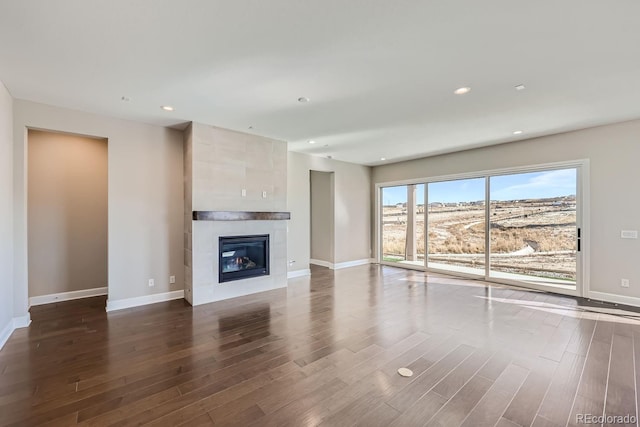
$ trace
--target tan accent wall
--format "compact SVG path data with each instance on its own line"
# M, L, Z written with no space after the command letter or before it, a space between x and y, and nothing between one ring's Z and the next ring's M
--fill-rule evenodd
M334 172L326 172L310 171L310 185L311 211L310 215L311 245L311 251L310 255L311 259L334 263L334 252L335 230L334 222L335 218L334 197Z
M106 287L108 279L108 163L107 140L60 133L28 130L28 251L29 297L89 289Z

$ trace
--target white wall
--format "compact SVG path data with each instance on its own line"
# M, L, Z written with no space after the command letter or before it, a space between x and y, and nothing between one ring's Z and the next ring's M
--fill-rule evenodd
M326 172L310 171L311 211L310 216L311 228L310 232L311 246L311 251L310 255L311 259L323 261L334 264L334 249L335 231L334 222L335 218L334 207L334 178L333 173Z
M13 331L14 322L13 295L13 144L12 140L13 102L12 98L1 81L0 84L0 276L3 280L0 280L0 349Z
M589 204L585 207L590 218L590 224L586 224L590 234L588 238L590 253L589 277L591 291L610 295L595 294L591 297L624 303L640 305L640 270L637 266L640 255L640 240L624 240L620 238L620 230L640 230L640 202L637 185L640 180L640 169L637 164L640 154L640 121L632 121L517 142L376 167L372 170L372 184L497 169L584 159L589 159L590 169L590 185ZM620 288L620 278L630 278L631 287Z
M371 222L370 171L369 167L298 153L288 152L288 210L292 212L288 232L288 258L290 262L289 271L309 269L310 249L310 171L334 172L335 242L335 263L357 261L370 258L370 228Z
M14 100L14 176L15 204L14 216L15 226L15 312L27 311L27 204L26 161L27 155L26 128L35 128L104 138L108 138L108 205L109 303L120 307L128 305L122 301L144 301L161 299L170 291L183 290L184 277L183 256L183 151L182 132L161 127L121 120L20 100ZM176 285L169 285L169 275L176 275ZM149 278L155 278L155 287L148 287Z
M28 250L29 298L39 296L107 287L108 263L108 155L107 140L68 134L28 130Z

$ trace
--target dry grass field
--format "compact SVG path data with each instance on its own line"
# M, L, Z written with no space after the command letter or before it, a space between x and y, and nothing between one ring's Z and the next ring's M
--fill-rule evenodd
M512 273L527 274L558 279L575 280L576 262L576 214L574 198L492 202L490 208L492 270ZM429 229L428 240L430 261L452 265L484 267L485 246L485 207L481 205L446 206L429 206ZM392 261L405 260L406 219L406 209L398 206L384 206L383 249L385 260ZM417 217L418 259L424 259L424 216L421 212ZM421 205L419 211L424 211Z

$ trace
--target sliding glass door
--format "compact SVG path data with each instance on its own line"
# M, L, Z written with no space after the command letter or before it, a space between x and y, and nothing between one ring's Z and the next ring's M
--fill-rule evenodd
M577 277L577 168L494 176L490 177L490 245L491 251L489 277L512 280L575 290Z
M386 262L400 263L405 265L423 267L424 263L425 244L424 231L424 184L410 184L383 188L381 193L382 203L381 216L382 220L381 259Z
M427 267L437 269L485 276L485 270L485 178L474 178L428 183L428 256Z
M381 204L380 262L455 274L471 275L499 282L510 283L576 295L580 294L581 264L580 240L584 241L584 232L580 230L581 197L580 185L581 164L559 168L509 172L499 171L469 178L438 180L427 180L423 183L380 187Z

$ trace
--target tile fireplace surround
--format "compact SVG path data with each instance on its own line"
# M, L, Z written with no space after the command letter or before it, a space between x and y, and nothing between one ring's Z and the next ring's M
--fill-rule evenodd
M287 286L287 221L286 203L287 144L283 142L213 127L193 122L185 132L185 299L193 306ZM218 282L218 242L220 237L269 234L270 244L270 275L222 283Z

